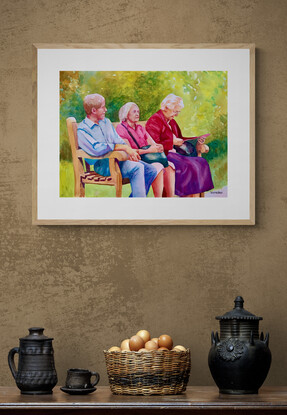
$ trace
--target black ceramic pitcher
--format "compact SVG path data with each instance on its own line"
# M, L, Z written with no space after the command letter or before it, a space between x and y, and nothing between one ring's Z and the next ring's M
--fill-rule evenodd
M10 350L8 357L8 363L13 376L16 382L17 387L20 389L22 394L51 394L53 388L57 383L57 376L54 363L54 353L52 345L53 338L46 337L43 333L44 329L42 328L35 327L29 329L29 335L23 338L20 338L20 347L16 347ZM14 359L15 353L19 353L18 370L16 370Z
M212 332L212 345L209 353L208 362L211 373L219 389L220 393L233 394L256 394L263 383L268 373L271 362L271 353L268 346L269 340L269 334L267 333L265 339L262 332L259 339L259 321L263 319L254 315L243 308L244 299L239 296L235 300L235 308L221 316L216 317L220 322L220 337Z

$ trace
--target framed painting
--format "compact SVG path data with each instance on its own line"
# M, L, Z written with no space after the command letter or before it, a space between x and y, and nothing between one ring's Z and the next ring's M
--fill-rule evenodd
M35 105L33 159L33 224L46 225L152 225L255 225L255 46L251 44L75 44L56 45L38 44L33 46L35 63L34 69L33 94Z

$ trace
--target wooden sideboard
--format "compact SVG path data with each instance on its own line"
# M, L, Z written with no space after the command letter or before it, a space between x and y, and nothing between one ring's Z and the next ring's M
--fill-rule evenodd
M158 414L167 415L186 414L197 415L211 415L216 414L229 415L251 415L260 414L264 415L277 414L287 414L287 387L263 387L257 395L219 395L217 387L188 387L186 392L180 395L150 396L125 396L113 395L110 391L109 387L101 386L94 393L82 396L76 395L69 395L62 392L59 387L54 388L53 395L21 395L19 390L15 387L0 387L0 414L37 415L54 414L69 415L101 415L105 414L120 415L140 415L144 414L153 415Z

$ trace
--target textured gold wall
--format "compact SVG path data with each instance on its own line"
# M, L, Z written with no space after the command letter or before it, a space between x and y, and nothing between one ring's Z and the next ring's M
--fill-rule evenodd
M0 371L0 385L13 385L14 381L7 365L7 355L10 348L18 345L18 338L27 334L28 327L40 325L46 328L46 334L54 337L55 358L60 384L64 381L66 369L72 367L85 367L98 370L102 376L101 384L107 384L103 353L103 349L118 343L142 328L148 328L154 336L166 332L171 334L178 343L191 347L193 364L190 384L195 385L213 385L207 363L211 330L219 329L214 317L232 308L235 295L243 295L247 310L264 317L261 329L270 332L270 345L273 355L273 362L266 384L287 384L286 241L286 153L286 20L287 0L141 0L135 1L69 0L0 0L1 59L0 64L1 178L0 183L1 224ZM207 226L203 227L83 227L31 226L32 113L32 43L84 43L88 42L154 43L256 43L256 206L257 225L252 227Z

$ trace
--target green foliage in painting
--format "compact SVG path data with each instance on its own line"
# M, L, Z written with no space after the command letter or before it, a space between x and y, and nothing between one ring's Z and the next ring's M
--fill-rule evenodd
M71 163L72 159L66 128L66 117L74 116L79 123L85 116L83 105L83 99L87 94L98 93L105 97L108 110L106 116L113 122L118 121L118 112L121 106L130 101L137 103L141 112L141 120L146 120L160 108L160 103L168 94L173 93L183 98L184 107L177 119L179 125L184 136L195 136L210 133L206 142L210 148L209 154L204 155L210 165L216 190L227 185L227 72L221 71L199 71L195 72L179 71L145 71L89 72L65 71L60 73L60 163ZM72 184L68 184L63 172L60 182L61 186L60 195L65 196L73 196Z

